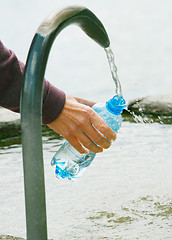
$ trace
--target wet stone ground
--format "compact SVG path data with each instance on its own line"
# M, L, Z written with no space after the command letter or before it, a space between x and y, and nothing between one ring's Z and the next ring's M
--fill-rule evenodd
M0 235L0 240L24 240L24 238L20 238L8 235Z

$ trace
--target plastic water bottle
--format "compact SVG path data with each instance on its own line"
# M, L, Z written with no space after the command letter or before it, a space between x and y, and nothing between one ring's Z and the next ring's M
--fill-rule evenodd
M56 165L56 169L55 171L56 177L60 179L67 178L70 180L74 180L80 176L84 171L91 163L95 157L97 155L96 154L89 151L89 153L85 154L81 154L67 141L64 142L64 143L57 152L54 156L51 162L51 166ZM105 103L98 103L93 106L93 108L104 120L115 132L119 132L118 131L121 126L122 121L122 117L121 115L123 110L125 106L125 101L123 97L118 97L118 95L115 95L114 97Z

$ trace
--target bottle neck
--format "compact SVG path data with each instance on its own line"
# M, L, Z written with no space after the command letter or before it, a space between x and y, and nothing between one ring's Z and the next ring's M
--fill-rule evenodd
M121 95L120 97L117 95L116 94L113 98L106 102L106 107L108 111L115 115L119 115L122 114L124 107L125 109L126 103L123 97Z

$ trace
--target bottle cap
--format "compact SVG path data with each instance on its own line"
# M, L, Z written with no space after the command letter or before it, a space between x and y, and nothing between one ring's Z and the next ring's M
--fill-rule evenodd
M124 100L123 96L120 96L120 97L117 95L116 94L113 98L106 102L106 108L112 113L116 115L120 115L122 113L124 108L125 108L126 104L125 100Z

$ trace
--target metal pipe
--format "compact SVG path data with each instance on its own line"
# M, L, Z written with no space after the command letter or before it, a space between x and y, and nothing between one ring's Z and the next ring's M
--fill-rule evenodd
M77 24L84 32L101 46L105 48L109 46L110 44L108 36L102 24L96 16L89 10L83 7L69 7L57 13L57 11L45 19L38 29L33 39L29 52L25 69L24 78L21 96L21 116L22 138L23 159L24 175L26 218L27 240L47 240L46 206L45 195L44 171L43 162L42 139L41 129L42 113L43 82L47 61L51 47L56 37L61 31L62 29L71 24Z

